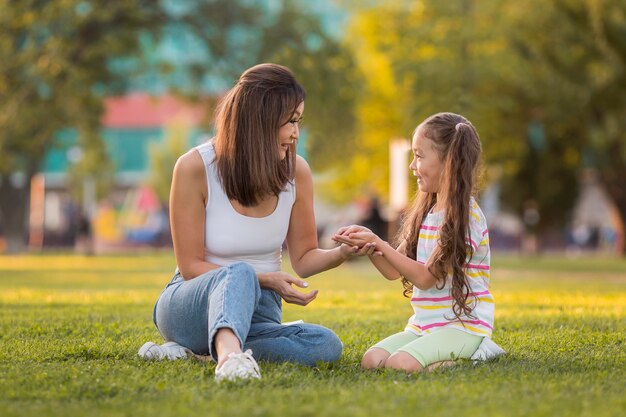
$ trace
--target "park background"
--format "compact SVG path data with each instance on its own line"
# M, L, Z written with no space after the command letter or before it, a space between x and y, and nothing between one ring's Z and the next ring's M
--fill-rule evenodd
M0 0L0 368L0 411L2 415L62 414L89 415L205 414L226 415L362 415L388 412L457 415L469 405L488 415L623 415L626 411L626 271L624 233L626 211L626 0L566 0L509 2L501 0L395 1L302 0L18 1ZM337 331L347 347L339 365L311 369L263 364L264 385L219 388L212 384L212 364L183 363L145 364L135 356L142 342L160 338L150 322L152 304L174 269L168 223L167 202L172 169L178 156L212 135L211 117L217 101L244 69L263 61L290 66L309 93L298 149L313 168L320 245L328 245L328 234L347 222L366 222L393 237L402 211L416 190L408 168L407 141L418 122L439 110L465 114L480 132L484 153L479 201L489 220L497 310L495 339L510 353L503 359L477 367L467 364L433 375L366 374L358 370L359 357L371 343L399 329L411 312L398 287L381 280L366 262L353 262L311 280L321 297L306 310L285 306L285 318L319 322Z
M214 104L245 69L259 62L277 62L291 67L308 91L306 115L298 150L312 165L316 180L317 214L322 239L339 225L368 218L371 203L379 203L383 221L395 222L416 187L407 168L410 157L405 145L417 123L439 110L465 114L478 128L484 147L484 167L480 195L495 249L531 252L572 249L624 253L626 153L624 142L626 101L624 0L511 2L490 0L358 2L346 1L129 1L114 5L100 1L2 2L0 70L0 249L9 252L74 247L83 233L93 236L95 251L169 245L167 202L172 168L179 155L210 137Z

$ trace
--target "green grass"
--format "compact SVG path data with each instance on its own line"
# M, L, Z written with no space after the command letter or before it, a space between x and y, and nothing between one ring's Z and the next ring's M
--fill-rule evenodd
M285 305L284 319L321 323L336 331L346 346L340 362L311 369L291 364L261 364L263 380L244 384L214 384L213 376L214 365L191 361L149 363L137 357L137 350L145 341L161 339L151 321L152 305L173 271L174 259L168 254L156 254L132 257L29 256L0 258L0 416L98 416L102 415L137 416L389 416L626 416L626 261L611 259L521 259L496 256L492 272L496 309L496 330L493 338L509 352L505 357L476 366L466 363L429 374L410 375L389 371L365 372L358 369L361 356L371 343L402 329L411 311L397 284L381 279L367 262L353 262L310 279L311 287L321 289L316 301L306 308Z

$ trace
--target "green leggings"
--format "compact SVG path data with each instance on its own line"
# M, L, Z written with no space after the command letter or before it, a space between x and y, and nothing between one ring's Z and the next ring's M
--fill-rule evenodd
M475 352L483 339L483 336L474 335L457 329L442 329L432 333L420 336L408 331L397 333L386 338L373 346L373 348L380 348L392 354L398 352L406 352L416 359L424 368L434 363L461 358L470 358Z

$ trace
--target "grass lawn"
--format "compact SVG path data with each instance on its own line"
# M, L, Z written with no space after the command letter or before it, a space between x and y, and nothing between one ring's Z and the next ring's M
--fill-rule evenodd
M325 325L336 331L345 344L344 355L338 363L310 369L291 364L275 365L261 362L262 380L244 384L216 384L213 379L214 365L194 361L146 362L137 357L137 349L147 340L161 340L151 321L153 303L173 272L174 260L168 253L126 257L36 256L0 257L0 416L185 416L419 416L626 416L626 261L605 259L519 259L494 255L493 290L496 300L496 329L493 339L509 352L504 358L475 366L468 362L429 374L410 375L389 371L364 372L359 369L360 358L369 345L390 334L402 330L412 310L401 294L400 284L381 279L367 262L353 262L310 279L311 287L321 289L317 299L307 308L285 305L284 321L300 319Z

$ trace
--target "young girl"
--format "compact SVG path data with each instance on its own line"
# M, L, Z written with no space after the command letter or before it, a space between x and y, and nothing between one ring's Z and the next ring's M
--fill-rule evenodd
M472 196L481 148L479 137L473 125L464 117L451 113L439 113L428 118L416 128L412 141L413 159L409 167L417 179L419 191L400 233L400 244L395 250L368 229L361 226L350 226L339 229L333 238L336 242L370 248L370 261L389 280L403 279L405 297L410 295L414 312L404 331L390 336L376 344L365 353L361 366L368 369L385 367L414 372L449 364L456 358L485 358L504 352L490 340L494 321L494 299L489 290L490 268L489 236L485 217Z

